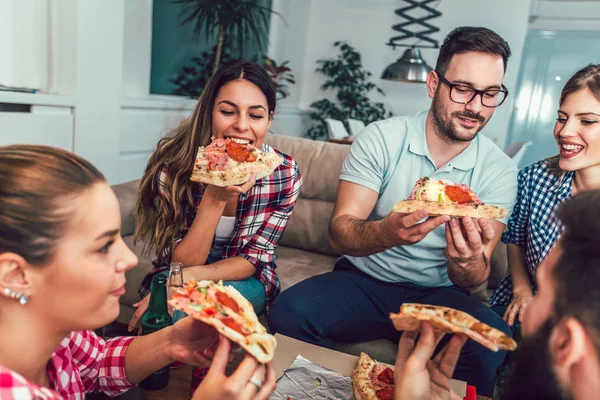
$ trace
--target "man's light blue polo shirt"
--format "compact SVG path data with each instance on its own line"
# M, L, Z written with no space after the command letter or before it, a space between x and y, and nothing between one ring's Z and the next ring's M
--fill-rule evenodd
M342 167L340 179L362 185L380 194L369 220L383 219L392 209L395 203L408 197L414 185L419 178L427 176L433 179L448 179L454 182L466 184L475 191L484 203L496 205L506 208L508 212L506 218L500 222L507 223L516 199L517 191L517 168L509 157L485 136L478 134L466 149L446 165L437 170L428 150L425 133L427 111L411 116L396 117L370 124L356 138ZM415 245L399 246L365 257L347 257L357 268L374 277L389 282L410 282L425 286L452 286L447 271L448 262L443 253L447 245L443 224Z

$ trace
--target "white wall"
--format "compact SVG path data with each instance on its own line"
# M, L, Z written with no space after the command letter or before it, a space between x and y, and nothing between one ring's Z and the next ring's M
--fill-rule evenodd
M298 79L297 91L285 105L305 109L314 101L325 96L319 87L323 81L323 77L314 72L317 59L333 57L338 53L332 43L338 40L346 40L361 53L364 67L373 73L375 82L388 94L382 99L396 115L412 113L429 107L430 101L422 84L392 82L379 79L384 68L400 57L404 49L399 47L394 51L384 43L397 34L390 26L403 21L393 11L405 4L395 0L273 0L274 6L279 8L290 25L271 32L272 42L280 48L272 50L273 54L292 60L291 64ZM471 0L442 0L438 9L443 15L428 22L439 27L441 31L431 37L440 41L455 27L463 25L485 26L497 32L508 41L513 52L505 79L505 84L510 90L515 88L524 41L527 30L530 5L530 0L511 0L493 1ZM484 132L502 147L506 137L512 102L506 103L498 110ZM433 49L423 49L422 53L429 65L434 66L438 51ZM303 58L292 58L299 53Z
M48 43L43 36L48 30L48 0L1 0L0 5L0 52L3 60L0 64L0 85L12 87L23 87L31 89L48 90ZM20 15L22 18L13 18L14 15Z
M0 145L17 141L50 144L73 150L89 158L115 183L139 177L154 143L189 113L194 104L193 100L149 95L152 21L152 0L0 0L0 49L11 60L0 65L0 83L10 82L44 89L44 94L29 95L0 92L0 102L33 105L28 113L0 112ZM402 49L393 50L385 44L395 33L390 26L401 21L392 11L405 3L399 0L273 0L273 8L284 16L284 22L275 17L271 26L269 54L278 61L290 60L297 82L290 97L280 102L272 130L282 134L302 136L310 123L306 113L310 103L323 97L319 87L323 79L314 72L317 59L335 56L333 42L340 39L348 41L361 52L365 67L375 75L375 81L389 94L383 99L396 114L411 113L429 106L424 85L383 81L378 78L385 67L401 55ZM459 25L482 25L497 31L510 43L513 51L505 81L512 93L509 101L499 109L484 132L503 147L512 106L531 0L442 0L438 9L444 14L431 22L442 29L434 37L441 41L452 28ZM600 30L598 1L533 0L534 19L529 28L540 29L585 27ZM437 51L424 49L424 57L431 66L435 63ZM48 34L39 33L43 27Z

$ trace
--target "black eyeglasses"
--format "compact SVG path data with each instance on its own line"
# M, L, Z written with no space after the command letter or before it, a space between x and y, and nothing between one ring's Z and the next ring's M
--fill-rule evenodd
M509 93L506 87L502 84L500 89L477 90L465 84L455 84L447 80L443 75L436 71L436 72L439 77L441 82L445 84L450 90L450 97L453 102L461 104L467 104L474 100L476 96L480 95L482 105L486 107L493 108L500 106L505 100Z

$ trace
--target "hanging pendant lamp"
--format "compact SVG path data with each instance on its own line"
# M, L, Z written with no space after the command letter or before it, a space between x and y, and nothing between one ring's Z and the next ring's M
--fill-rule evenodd
M425 82L427 74L433 69L424 61L418 48L438 48L438 42L428 36L438 31L438 28L426 22L426 21L443 15L436 8L441 0L403 0L410 5L396 10L395 13L406 20L405 22L392 26L392 29L400 33L400 35L392 38L386 44L390 46L394 49L397 47L409 47L397 61L387 67L383 72L381 78L388 80L408 82L417 82L421 83ZM416 9L421 9L430 13L426 16L421 18L414 18L408 13ZM410 25L418 25L425 29L415 32L406 28ZM397 43L409 39L417 39L416 43L410 44ZM436 7L431 7L427 4L437 2ZM429 44L420 44L424 42Z

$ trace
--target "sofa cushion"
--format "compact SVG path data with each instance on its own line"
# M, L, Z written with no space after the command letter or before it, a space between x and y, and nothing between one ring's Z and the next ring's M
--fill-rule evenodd
M122 237L127 246L135 253L138 258L138 262L137 266L127 271L126 272L126 293L121 297L120 302L121 304L125 304L130 306L139 301L140 297L138 291L139 286L144 277L152 270L153 265L149 256L141 254L142 246L139 242L134 247L133 240L133 235Z
M302 198L317 199L331 202L335 202L337 191L337 187L342 164L349 150L350 146L279 135L271 135L266 136L265 142L274 148L292 157L298 164L303 177Z
M137 197L137 193L140 180L135 180L112 186L112 188L119 201L122 221L121 222L121 235L125 236L133 234L136 226L136 214L135 209Z
M276 270L281 282L281 289L284 290L297 283L310 277L332 271L337 257L326 255L316 253L284 246L279 246L276 251L277 257L276 262L277 266Z
M316 199L299 198L296 203L293 213L289 220L283 235L280 241L280 245L336 256L339 255L330 248L328 237L328 227L334 207L334 203Z

